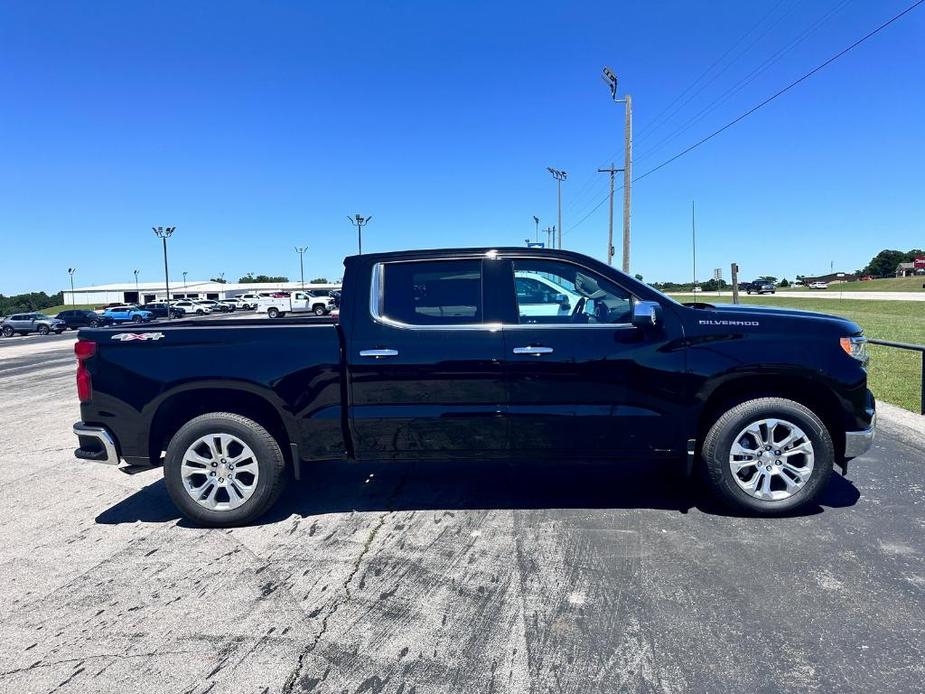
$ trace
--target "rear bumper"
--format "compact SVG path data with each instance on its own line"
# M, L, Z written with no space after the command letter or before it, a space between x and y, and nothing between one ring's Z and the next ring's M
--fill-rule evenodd
M875 438L876 430L876 414L874 414L870 425L867 429L859 431L849 431L845 433L845 458L854 458L862 455L870 449Z
M103 427L87 425L82 422L78 422L73 425L73 430L79 441L79 446L74 452L75 458L112 465L119 465L119 457L115 439L107 429Z

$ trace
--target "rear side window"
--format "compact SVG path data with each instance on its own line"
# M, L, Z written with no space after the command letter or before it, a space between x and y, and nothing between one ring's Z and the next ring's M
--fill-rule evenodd
M481 259L463 260L390 263L383 265L383 282L382 313L387 318L410 325L453 325L477 323L483 321Z

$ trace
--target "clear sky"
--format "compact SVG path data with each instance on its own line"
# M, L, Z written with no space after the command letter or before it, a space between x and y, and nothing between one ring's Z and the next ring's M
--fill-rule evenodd
M607 180L595 168L622 158L622 107L613 103L599 72L610 64L634 99L636 172L643 172L738 115L911 4L912 0L758 0L746 2L350 2L46 2L3 0L0 17L0 293L66 288L68 266L77 266L77 285L129 280L137 267L142 281L158 281L164 273L152 225L176 225L170 248L171 276L201 279L223 272L231 280L249 271L299 278L295 245L307 245L306 276L340 277L342 256L356 252L356 236L347 214L372 214L363 250L476 245L519 245L533 234L533 215L555 224L555 185L547 165L569 171L563 187L565 247L604 257L608 205L586 214L606 196ZM727 132L633 187L633 269L650 281L691 278L690 205L696 199L699 277L738 260L745 280L762 273L783 276L858 269L879 249L925 247L925 5ZM670 118L656 119L682 93ZM661 143L700 113L690 129Z

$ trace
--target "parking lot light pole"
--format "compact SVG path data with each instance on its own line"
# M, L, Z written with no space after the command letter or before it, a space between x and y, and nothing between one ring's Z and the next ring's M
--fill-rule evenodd
M75 305L74 288L74 275L76 271L76 267L68 267L68 273L70 277L71 295L71 306Z
M167 320L171 319L169 288L168 260L167 257L167 239L175 232L175 227L152 227L156 236L162 240L163 246L163 250L165 277L165 288L167 307Z
M135 280L136 290L136 294L138 294L139 288L138 280L139 270L135 269L133 272Z
M602 73L603 80L608 84L614 103L623 103L625 107L624 134L624 163L623 172L624 176L623 195L623 258L622 271L629 274L630 264L631 201L632 167L632 100L631 95L627 94L621 99L617 97L618 78L610 68L605 66Z
M184 291L185 290L187 289L187 277L188 273L189 272L185 271L183 273L182 271Z
M535 223L535 241L538 242L539 240L539 225L540 219L536 216L534 214L533 219Z
M303 256L308 247L295 247L295 251L299 254L300 260L300 272L301 288L304 292L304 269Z
M359 255L362 255L362 228L371 221L372 217L371 216L365 217L357 213L353 218L348 216L348 220L357 228L358 234L358 247Z

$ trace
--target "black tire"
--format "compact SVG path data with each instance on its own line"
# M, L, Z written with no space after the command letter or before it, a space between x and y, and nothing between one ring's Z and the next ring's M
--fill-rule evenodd
M142 317L138 315L134 315L132 318L132 322L137 324L142 322L143 318Z
M217 412L201 415L191 420L178 430L168 445L164 465L164 478L169 495L183 515L201 525L213 527L228 527L249 523L263 514L276 502L283 488L285 480L285 460L278 441L262 426L249 418L233 413ZM183 457L189 447L199 438L213 433L229 433L239 438L249 446L255 455L259 472L256 491L240 506L230 510L218 511L205 508L192 499L184 487L180 470Z
M275 307L269 307L267 313L268 317L272 319L278 318L280 315L280 311Z
M63 329L58 329L54 331L56 335L60 335L65 330Z
M4 326L2 331L4 336L7 337L11 337L13 336L15 331L9 326Z
M201 316L202 316L206 313L201 309L197 309L196 311L196 315Z
M50 331L49 327L45 325L40 325L37 329L38 334L43 335L48 335Z
M314 307L313 311L314 315L319 316L324 316L326 313L325 307L321 305L319 305Z
M99 321L93 320L92 319L89 323L89 327L93 328L97 328L99 325Z
M713 493L725 504L733 509L761 515L776 515L793 512L812 503L827 486L833 469L835 452L831 436L825 425L817 415L800 403L780 397L764 397L743 402L734 406L717 419L708 432L703 442L702 453L707 479ZM776 418L791 422L803 430L813 447L814 463L809 479L801 488L786 499L774 500L757 499L746 492L735 482L729 462L730 450L738 433L750 424L766 418Z

